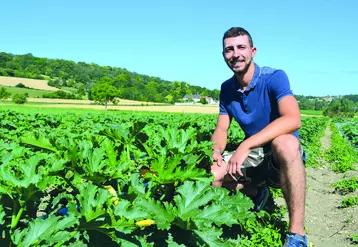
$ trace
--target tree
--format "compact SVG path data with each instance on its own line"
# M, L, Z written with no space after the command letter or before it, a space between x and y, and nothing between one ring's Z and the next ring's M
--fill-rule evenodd
M14 87L23 88L27 88L23 83L19 83Z
M208 104L207 100L205 99L207 98L200 98L200 101L199 102L203 104Z
M9 98L10 98L11 94L10 91L9 93L5 87L1 87L0 90L0 101L3 101Z
M100 104L105 105L105 109L107 110L107 106L109 101L110 101L114 104L118 103L117 102L116 97L120 97L120 92L117 88L112 85L112 81L108 76L107 78L106 76L101 79L100 83L95 86L91 89L91 96L94 101L95 99L95 102Z
M341 98L337 100L334 100L330 103L328 107L324 109L323 114L324 116L335 117L354 117L355 106L353 101L345 99L346 98Z
M174 97L170 94L168 94L165 98L166 102L173 103L174 103L173 98Z
M15 94L14 96L13 94L12 100L14 103L19 104L24 104L27 100L27 95L25 94Z

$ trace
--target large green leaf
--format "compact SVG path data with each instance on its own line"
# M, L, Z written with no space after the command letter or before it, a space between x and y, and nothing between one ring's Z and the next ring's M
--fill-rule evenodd
M13 242L19 247L38 246L38 245L46 243L50 245L56 243L60 241L64 241L69 240L72 236L69 232L64 230L73 227L78 224L78 220L74 216L60 217L52 215L45 219L37 218L29 223L29 227L22 230L17 230L13 233L12 238ZM74 231L73 229L70 231Z
M41 155L42 154L38 154L33 156L28 159L19 161L13 161L7 164L0 166L0 181L2 180L6 184L10 186L27 188L32 184L36 185L41 178L44 172L45 168L43 167L38 167L40 161L45 158L45 154Z
M191 181L185 181L184 184L177 188L177 192L180 194L173 197L177 207L177 216L181 218L182 220L186 221L190 218L194 217L200 213L200 207L205 206L215 198L215 194L212 191L210 186L205 183L199 182L195 183Z
M201 231L195 230L194 232L205 242L207 246L212 247L238 247L242 245L240 245L240 241L239 239L235 240L231 239L224 239L220 237L222 234L222 229L212 228L210 229L205 230L207 231Z
M37 140L32 133L30 133L20 138L20 140L22 143L48 150L55 152L59 151L50 143L49 139L48 139L42 136L39 136L39 137Z
M147 213L151 216L150 218L154 221L158 228L159 229L163 230L164 229L169 229L171 225L171 223L175 218L175 212L173 206L167 202L163 204L159 201L154 201L156 200L149 198L151 199L146 200L142 198L135 201L135 205L143 211Z
M110 196L109 192L104 189L98 187L88 183L83 184L79 184L77 187L80 193L76 196L80 203L80 211L85 218L87 222L89 222L105 214L106 212L105 205Z
M151 173L147 173L146 176L148 178L152 181L158 184L167 184L172 183L189 180L198 180L206 182L208 185L212 179L210 175L208 175L206 171L202 169L197 168L195 164L183 164L182 162L183 156L179 154L180 155L174 155L173 157L161 156L151 162Z
M137 206L132 206L132 205L129 201L125 200L120 200L116 206L115 204L114 211L115 216L124 217L130 220L139 220L144 219L150 217L151 214L147 211L143 210L139 207L137 203L135 205Z

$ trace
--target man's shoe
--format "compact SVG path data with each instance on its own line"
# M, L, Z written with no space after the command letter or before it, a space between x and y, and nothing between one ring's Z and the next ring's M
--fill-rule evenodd
M286 240L284 246L285 247L308 247L308 240L306 235L304 236L300 236L302 235L292 233L288 233L286 236Z
M270 194L268 187L260 187L256 189L258 190L256 197L252 197L252 198L254 205L254 210L258 212L258 211L262 210L265 206Z

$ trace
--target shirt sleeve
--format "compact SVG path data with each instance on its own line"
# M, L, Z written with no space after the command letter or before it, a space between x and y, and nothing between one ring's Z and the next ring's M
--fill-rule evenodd
M279 102L282 98L286 96L293 95L293 93L290 87L289 79L288 78L286 74L283 70L276 70L272 75L268 83L270 94L274 96L277 102Z
M219 114L222 115L227 115L229 114L226 108L226 105L224 93L224 88L225 87L221 86L220 97L220 105L219 103L220 109Z

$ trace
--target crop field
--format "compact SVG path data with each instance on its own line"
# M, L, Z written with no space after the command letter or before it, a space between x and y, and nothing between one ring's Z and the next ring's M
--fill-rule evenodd
M211 144L209 141L216 124L216 115L137 114L129 113L106 114L100 113L61 113L57 114L23 113L8 110L0 112L0 152L1 156L0 189L2 204L0 208L0 218L3 241L0 246L9 245L10 241L17 246L56 246L92 246L259 246L282 246L282 235L287 226L279 209L268 214L263 211L256 213L252 211L253 204L249 198L240 193L233 193L221 188L215 188L211 186L212 177L210 171ZM317 143L328 122L326 118L303 118L302 143L310 156L309 165L313 165L319 152ZM235 147L245 136L237 124L230 129L228 140L228 147Z
M165 112L172 113L183 113L216 114L219 112L219 107L214 105L215 106L180 106L160 104L150 105L150 103L145 102L125 100L121 100L118 105L108 105L108 111L120 111L143 112L154 112L161 113ZM86 101L80 100L72 100L40 99L29 99L28 98L29 102L22 106L22 108L27 108L27 107L32 109L36 108L40 111L47 108L55 109L55 108L63 110L69 109L88 110L92 110L103 111L105 110L104 106L100 105L90 104L86 104ZM16 107L18 106L12 103L8 103L2 107L4 109L8 109L12 107Z
M2 86L5 87L7 91L13 95L16 94L23 94L27 93L30 98L41 98L44 94L51 93L52 93L52 91L44 90L34 89L24 88L20 88L12 86Z
M352 144L358 147L358 121L354 122L356 123L351 123L345 124L342 128L344 134Z
M0 76L0 85L5 86L10 86L14 87L18 84L21 83L30 88L35 89L50 91L57 91L58 89L59 88L52 87L47 85L47 80L29 79L25 78L9 77L4 76Z

